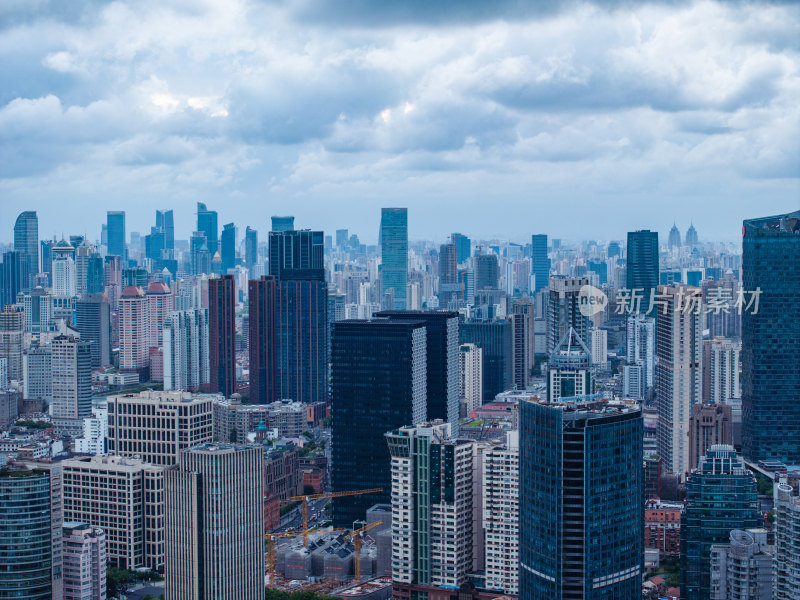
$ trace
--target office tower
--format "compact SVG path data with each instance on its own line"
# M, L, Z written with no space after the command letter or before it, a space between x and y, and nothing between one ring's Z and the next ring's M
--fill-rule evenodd
M44 332L50 331L53 321L52 317L53 309L53 300L46 290L40 287L35 287L30 293L23 296L23 323L25 332L30 333L37 337Z
M53 422L57 430L70 433L75 437L79 436L83 426L83 419L91 416L91 345L89 341L65 335L59 335L54 338L51 345L52 401L52 414Z
M256 265L258 261L258 237L257 230L251 228L248 225L245 232L245 267L252 272L254 265Z
M638 399L644 397L645 391L645 384L642 366L637 365L622 365L623 383L623 398Z
M382 493L336 499L334 503L333 520L336 526L351 526L355 520L363 519L366 509L376 503L387 503L390 499L391 477L388 452L383 434L399 427L424 422L426 414L427 350L425 321L419 320L397 320L380 319L372 321L342 321L334 323L332 345L331 407L332 411L332 486L335 491L342 491L382 487Z
M627 348L627 362L631 365L641 366L644 385L646 389L652 388L654 384L655 360L655 319L651 317L646 317L639 314L633 314L627 318L627 334L626 338Z
M51 356L51 345L31 347L23 357L24 377L24 399L40 400L44 403L49 405L52 400L52 379ZM2 339L2 332L0 332L0 342ZM2 313L0 313L0 321L2 321Z
M0 358L0 390L4 390L8 389L9 385L8 372L8 358Z
M23 342L24 336L23 313L7 306L0 313L0 358L7 358L7 371L9 380L23 381Z
M77 282L76 289L77 295L81 296L85 294L102 293L104 288L103 258L95 251L94 247L84 244L77 248L75 265Z
M224 598L228 600L262 600L264 596L264 483L261 447L202 444L182 452L179 465L168 470L165 475L166 525L166 597L176 600L200 600L208 598Z
M445 307L455 306L462 298L462 291L461 286L458 281L458 276L456 246L454 243L440 245L439 258L439 290L440 306Z
M210 382L209 345L209 324L208 309L190 309L171 313L164 322L163 332L164 378L164 390L176 390L197 391Z
M22 260L24 264L24 271L28 273L29 280L24 282L23 290L32 288L32 279L35 274L39 273L39 253L38 222L37 213L34 211L23 211L17 218L14 227L14 251L20 252Z
M457 264L462 264L471 256L471 242L470 238L460 233L453 233L451 236L452 242L456 247L456 256Z
M608 266L606 262L601 260L588 260L587 265L588 271L597 275L597 284L601 286L606 284L608 281Z
M657 361L655 372L656 405L658 410L657 434L659 455L665 459L664 466L667 471L677 474L682 480L689 470L689 451L688 438L691 407L702 400L702 344L703 314L686 308L686 298L697 289L686 286L661 286L658 291L662 303L656 314L656 353Z
M43 240L40 242L41 258L41 272L49 274L51 271L51 264L52 260L51 255L51 249L55 242L54 240Z
M0 306L17 303L17 295L25 289L29 280L26 258L23 254L17 251L3 252L3 259L0 265Z
M149 305L143 289L138 286L126 286L120 298L119 319L119 364L120 370L139 373L141 381L146 381L149 364L150 330L149 325Z
M452 439L450 423L435 422L403 427L385 434L391 460L392 534L392 581L395 595L416 595L422 586L443 586L455 590L465 581L472 569L473 547L473 474L474 445L472 441Z
M111 396L107 399L108 419L107 450L109 454L136 457L155 465L170 466L178 463L180 452L194 445L211 441L213 436L213 416L212 395L197 396L187 392L146 391L141 393ZM159 432L157 437L149 434L155 431Z
M774 571L773 562L773 547L767 544L767 529L750 529L745 531L741 530L733 530L727 543L712 545L710 562L711 572L711 589L710 600L726 600L733 598L740 600L773 600Z
M175 245L174 242L174 225L173 210L169 209L170 210L156 210L156 228L163 230L165 237L165 250L174 252Z
M689 440L689 471L696 469L700 463L701 459L712 446L721 445L732 445L732 423L731 406L726 404L717 404L697 403L690 407L691 413L688 432Z
M250 402L257 404L265 404L278 400L277 391L278 387L277 376L277 337L276 333L277 323L276 319L277 305L277 282L273 275L265 275L259 280L250 280L248 284L249 326Z
M100 292L86 295L76 302L76 325L81 335L81 339L91 342L91 364L93 368L111 364L110 350L111 350L110 306L104 295Z
M328 289L325 281L323 231L288 230L281 232L272 231L269 235L269 274L275 277L275 308L268 310L263 303L273 300L268 293L259 300L262 314L254 316L258 327L269 327L268 311L275 310L275 333L250 331L261 339L275 334L275 351L271 357L266 353L257 358L256 369L275 369L275 392L278 398L288 398L309 403L326 400L328 388ZM276 365L266 365L263 360L274 360Z
M404 321L409 320L424 321L426 329L426 379L427 421L439 420L451 423L452 436L457 437L459 433L459 405L458 401L459 379L459 334L458 313L451 311L383 311L376 314L377 318Z
M484 529L486 588L506 594L518 594L519 582L519 433L515 431L506 434L505 444L495 445L485 450L482 456L483 466L483 509L482 520Z
M106 549L109 563L130 570L145 567L155 570L164 568L164 469L138 459L118 456L93 456L67 459L61 462L63 473L63 514L65 522L74 521L102 528L106 536Z
M123 263L126 264L127 259L125 216L125 211L109 211L107 214L107 254L112 255L119 256Z
M53 297L70 298L77 295L77 276L75 264L73 257L74 253L74 248L63 239L52 248L52 287Z
M800 210L789 214L744 221L742 287L747 293L747 303L754 303L754 293L760 292L758 311L753 304L742 310L742 366L743 454L749 461L776 460L789 464L800 464L800 337L800 269L795 268L800 262Z
M190 263L191 272L196 275L207 271L200 270L205 264L208 252L207 239L204 233L200 231L194 231L189 241ZM210 258L208 258L209 265L210 267Z
M513 340L511 323L506 320L473 320L459 323L459 343L471 343L481 348L482 360L482 404L492 402L498 394L513 387Z
M797 591L800 587L800 548L796 542L800 537L800 498L789 484L785 480L774 485L775 533L775 579L774 596L775 600L793 600Z
M531 243L532 273L535 279L533 293L537 293L542 289L548 286L550 278L551 261L548 255L548 237L544 234L533 234Z
M166 249L166 233L162 228L156 227L151 227L151 233L145 236L145 257L151 259L155 264L159 264L158 261L161 261Z
M745 468L744 463L731 446L713 446L700 461L699 467L688 477L685 509L681 523L681 598L687 600L708 599L711 591L710 574L710 555L712 545L728 542L731 530L757 528L760 520L757 509L757 491L755 479Z
M236 287L233 275L224 275L219 278L209 279L209 351L210 385L211 391L223 393L226 397L230 397L236 390L235 319L235 299Z
M224 225L221 237L221 247L222 273L228 273L228 270L234 268L236 264L236 244L237 230L233 222Z
M602 368L607 367L608 361L608 354L607 350L608 340L608 331L594 327L589 330L589 337L591 341L591 348L592 364Z
M578 277L552 276L550 280L547 312L548 330L548 353L552 352L558 343L562 340L569 330L573 328L582 340L588 340L589 318L581 313L579 302L580 291L583 286L589 285L588 278Z
M467 413L478 408L482 405L482 349L476 345L471 343L466 343L459 346L459 357L460 377L459 398L464 400Z
M689 247L694 247L698 245L698 234L692 223L687 231L685 241L685 245Z
M163 325L168 315L173 312L174 306L174 297L166 283L153 281L148 285L146 294L148 319L148 327L149 347L161 347L163 338Z
M335 231L336 239L336 248L342 248L348 245L349 239L349 231L346 229L338 229Z
M271 225L272 227L271 231L276 232L281 232L290 231L294 230L294 216L271 216Z
M2 547L0 554L0 595L5 598L21 598L32 600L50 600L53 596L53 571L56 566L52 545L51 522L51 489L50 472L38 469L34 470L11 468L4 468L0 473L0 543Z
M567 333L550 355L550 359L547 383L547 398L550 403L563 399L592 395L594 394L594 381L591 352L585 343L571 327Z
M651 300L659 283L659 258L658 233L647 230L628 232L627 241L627 272L626 287L642 301L639 306L633 306L633 311L654 316L650 309Z
M668 245L670 249L675 249L681 247L681 235L679 230L676 224L674 224L670 230L668 238Z
M491 254L479 255L474 257L475 283L475 290L479 291L487 289L498 289L498 282L499 274L498 259L496 255Z
M616 241L611 241L608 245L606 254L608 259L611 259L617 257L621 257L622 255L620 243Z
M741 348L741 341L717 337L712 340L703 340L703 388L702 397L704 401L715 403L722 403L735 398L741 398L739 371L739 360Z
M218 251L218 235L217 212L208 210L205 203L197 202L197 231L201 233L205 236L207 249L211 257Z
M640 599L643 568L643 501L642 447L643 425L641 411L620 405L587 402L548 404L537 401L524 401L520 403L519 522L519 597L528 600L554 600L604 598Z
M404 310L406 306L406 292L408 265L408 233L407 208L382 208L380 227L381 266L380 277L383 296L381 304L384 309Z
M530 375L534 367L536 350L535 339L535 304L528 298L514 300L512 307L512 313L510 317L512 324L512 341L514 356L514 363L513 374L515 387L522 390L527 388L527 379Z
M65 522L63 526L62 542L63 548L63 584L64 600L82 600L86 599L101 600L106 600L106 582L107 566L106 537L103 530L85 523Z

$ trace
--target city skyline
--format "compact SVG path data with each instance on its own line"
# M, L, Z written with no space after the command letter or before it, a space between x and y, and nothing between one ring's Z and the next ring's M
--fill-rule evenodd
M40 222L41 236L85 230L109 209L139 206L142 212L128 215L127 231L147 232L155 209L172 206L177 212L176 237L188 239L196 200L221 211L219 223L261 224L272 214L292 213L307 227L328 230L347 225L369 243L377 238L376 216L381 206L408 206L410 239L436 239L445 215L454 231L523 239L533 229L557 238L576 236L591 239L599 228L619 239L626 232L646 227L665 233L675 219L684 232L692 220L705 239L736 239L743 219L791 211L800 193L797 96L800 59L794 42L800 7L793 3L647 2L524 4L443 3L363 6L359 3L208 1L188 9L184 3L12 3L0 11L3 45L10 59L0 68L5 84L0 92L0 189L2 212L10 216L31 208L53 216ZM559 214L581 215L565 222Z

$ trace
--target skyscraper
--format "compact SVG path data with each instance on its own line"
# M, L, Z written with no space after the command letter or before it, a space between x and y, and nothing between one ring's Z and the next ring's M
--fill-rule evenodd
M223 393L228 399L236 390L235 321L235 310L236 304L235 295L236 287L234 275L222 275L221 278L209 279L209 350L210 384L211 391Z
M439 292L440 306L448 308L452 306L456 306L463 297L461 286L458 281L458 276L456 246L454 243L440 245L439 258Z
M547 383L547 398L549 402L555 402L561 399L573 398L577 396L586 396L594 394L594 378L592 368L591 353L587 345L577 334L571 327L550 355L549 369Z
M86 295L76 302L76 325L81 333L81 339L91 341L91 347L92 367L98 367L111 364L111 339L110 306L103 293L93 294Z
M458 313L453 311L384 311L376 313L375 317L393 320L419 320L425 322L426 332L426 370L427 374L426 393L427 403L426 420L433 421L438 419L451 424L451 433L455 439L459 434L459 336Z
M136 372L140 374L140 380L146 381L148 376L150 337L148 302L143 289L138 286L126 286L120 298L119 319L119 366L121 370L129 372Z
M773 569L774 547L767 544L767 529L760 528L747 530L732 530L728 543L711 545L711 593L710 600L727 600L732 597L741 600L773 600L774 567Z
M674 224L670 230L668 240L668 244L671 249L678 248L682 245L680 232L676 224Z
M332 486L335 491L342 491L382 487L383 493L337 499L334 504L333 519L336 526L352 526L353 521L364 518L366 509L376 503L390 502L391 479L390 458L383 433L410 424L418 424L426 419L426 326L423 320L400 320L378 319L372 321L341 321L334 323L332 345L331 407L332 411Z
M467 440L456 440L451 434L450 424L439 422L403 427L386 434L391 460L392 523L392 576L395 594L412 595L419 590L419 586L443 586L454 590L466 581L473 565L473 470L474 444Z
M107 247L109 255L119 256L125 265L127 260L126 236L125 215L125 211L109 211L107 214L107 232L108 240Z
M532 291L534 294L538 292L549 284L551 262L548 253L548 237L544 234L533 234L531 242L532 251L531 255L532 261L532 273L535 277L535 285Z
M77 277L76 268L74 260L74 248L63 239L52 248L52 292L54 297L61 298L71 298L77 295Z
M9 380L21 381L23 377L23 340L24 336L23 313L11 307L6 307L0 313L0 358L7 358L7 372Z
M681 521L681 598L687 600L709 599L711 589L710 576L711 548L713 544L725 544L733 530L754 528L759 526L756 480L746 469L742 460L731 446L718 445L711 448L701 460L698 469L688 477L685 509Z
M236 239L237 229L233 223L229 223L224 225L221 237L221 246L222 272L226 273L236 265Z
M59 335L52 340L51 347L52 400L52 415L54 424L57 430L79 436L83 429L83 419L91 416L91 357L90 342L66 335Z
M510 318L512 325L513 371L514 386L519 390L527 389L527 383L535 362L535 308L534 303L527 298L523 298L513 302Z
M703 340L703 400L712 403L722 403L732 399L741 398L741 392L739 370L739 363L741 348L741 341L717 337L712 340Z
M197 202L197 230L205 235L206 239L206 245L210 255L213 256L218 250L218 235L217 212L208 210L205 203Z
M247 226L245 234L245 265L248 270L252 272L253 268L258 261L258 235L257 230L250 228L252 227Z
M10 304L14 304L17 300L17 295L27 287L27 282L29 278L27 268L27 258L21 253L17 251L4 252L2 258L2 264L0 264L0 307Z
M18 216L14 226L14 250L21 253L22 259L25 263L29 279L24 282L24 288L29 289L32 285L32 277L39 272L39 253L38 222L37 213L34 211L24 211Z
M250 280L248 284L249 328L250 401L255 404L267 404L277 400L277 344L276 324L278 300L277 283L273 275L265 275L259 280Z
M631 314L627 320L627 334L626 338L627 348L627 362L631 365L641 366L644 388L648 389L653 387L654 383L655 361L655 319L651 317L645 317L640 314Z
M482 405L482 349L473 343L465 343L459 346L460 381L459 390L459 398L464 400L467 413L478 408Z
M774 484L775 534L775 600L794 600L796 592L800 587L800 548L796 542L800 537L800 498L795 490L784 480Z
M731 406L726 404L697 403L691 406L691 414L688 432L689 444L689 459L688 468L690 472L698 467L701 459L712 446L721 445L732 445L732 421Z
M380 227L381 265L381 287L383 295L382 308L387 309L405 310L406 306L406 294L408 263L408 231L407 208L382 208Z
M453 243L456 247L456 256L457 264L461 264L469 258L471 254L471 242L470 238L460 233L453 233L451 237Z
M703 314L687 305L687 297L700 290L687 286L661 286L659 290L660 302L656 316L656 355L655 380L656 404L658 411L657 435L659 455L664 458L664 468L669 472L677 474L683 479L690 469L688 435L692 406L702 401L702 346Z
M652 316L652 312L649 311L652 297L659 283L659 258L658 233L647 230L628 232L627 241L627 273L626 287L642 299L638 312Z
M580 311L580 291L583 286L589 285L589 279L584 277L551 276L549 286L549 296L547 310L548 338L548 353L551 353L572 327L584 343L588 340L589 318Z
M176 390L197 391L210 382L209 347L209 322L208 309L190 309L171 313L163 325L164 390Z
M165 560L166 596L175 600L198 600L208 598L224 598L228 600L262 600L264 596L264 500L263 449L255 447L214 444L201 444L181 453L179 465L168 470L165 475L165 496L166 512L165 531L166 549Z
M749 294L747 302L754 302L754 293L760 292L758 311L753 304L742 312L742 448L744 457L753 461L773 459L790 464L800 464L800 353L800 268L800 210L787 214L744 221L742 287Z
M496 254L479 255L474 257L475 283L475 292L488 289L498 289L498 279L499 275L498 260Z
M84 523L70 522L63 523L63 572L64 600L77 600L85 598L90 598L98 600L106 600L107 596L106 583L107 567L106 536L102 529Z
M687 231L685 241L686 246L693 247L697 246L699 241L697 232L692 223Z
M643 491L642 446L643 422L640 410L604 403L566 403L548 404L537 401L524 401L520 403L519 478L519 596L528 600L556 600L602 598L633 600L641 598L641 580L643 572Z
M481 348L482 362L481 368L482 374L482 403L492 402L498 394L513 387L513 352L511 323L506 320L472 320L459 323L459 343L471 343Z
M272 227L271 231L278 232L290 231L294 230L294 216L271 216L271 223Z
M173 210L156 210L156 227L161 229L164 231L165 239L165 250L174 252L174 227Z

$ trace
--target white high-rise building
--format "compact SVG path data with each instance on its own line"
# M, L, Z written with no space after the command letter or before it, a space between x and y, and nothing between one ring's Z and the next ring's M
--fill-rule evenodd
M105 534L102 529L87 524L67 521L63 524L62 547L63 596L64 600L103 600L107 598L106 587L107 555Z
M51 388L52 400L51 409L53 422L57 430L79 436L83 429L83 420L91 415L91 357L90 342L70 336L60 335L53 339L51 345Z
M173 312L167 317L163 326L163 370L165 390L197 390L210 380L209 361L209 338L208 308Z
M101 455L106 453L106 440L108 429L108 411L104 408L94 408L92 411L92 416L83 420L83 436L74 440L75 448L75 452L81 454Z
M773 547L767 545L767 529L737 530L730 531L730 541L726 544L712 544L710 552L710 577L711 587L710 600L772 600L774 579L773 556Z
M644 397L645 391L643 372L643 367L640 365L622 365L623 377L623 398L638 399Z
M519 476L519 434L515 431L507 434L506 444L493 447L484 451L483 456L483 525L485 537L485 560L486 588L501 591L506 594L518 594Z
M465 400L467 413L480 407L482 403L482 395L483 391L482 382L482 349L474 344L466 343L460 345L459 351L460 377L460 382L459 397Z
M63 240L52 247L52 293L54 297L61 298L71 298L77 295L77 282L76 269L73 257L74 248L67 241Z
M655 319L646 317L637 313L629 317L627 321L627 364L642 366L643 370L644 384L647 390L654 386L655 348Z
M704 379L703 397L705 401L717 404L723 403L735 398L741 398L739 367L739 360L741 348L741 341L728 339L723 337L718 337L712 340L703 341Z
M120 299L119 318L119 366L122 371L131 371L142 372L149 367L150 328L149 305L143 289L139 286L128 286L124 289Z
M407 284L407 310L422 310L422 302L420 286L419 282L411 282Z
M591 348L592 364L597 366L600 368L605 368L608 363L608 354L607 350L608 338L608 334L607 330L601 329L595 327L590 329Z
M774 596L775 600L796 600L798 590L800 590L800 546L798 542L800 538L800 498L784 480L774 485L775 531L775 579Z
M700 310L688 309L687 298L699 289L688 286L659 286L657 300L662 304L657 307L656 352L657 359L655 384L656 392L656 404L658 411L657 436L659 455L664 458L664 468L668 472L677 474L683 480L690 469L689 450L689 429L692 406L702 400L702 346L703 314Z

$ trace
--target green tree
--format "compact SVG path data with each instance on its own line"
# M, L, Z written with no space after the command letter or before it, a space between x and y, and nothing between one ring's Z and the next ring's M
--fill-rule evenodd
M107 595L111 598L117 598L127 593L134 581L134 575L130 571L113 566L107 568Z

